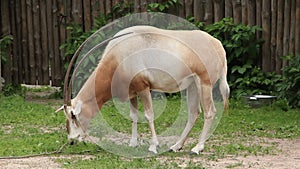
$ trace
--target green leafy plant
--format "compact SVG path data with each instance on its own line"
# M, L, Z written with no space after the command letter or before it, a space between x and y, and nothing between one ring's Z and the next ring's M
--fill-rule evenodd
M228 68L228 77L230 88L231 86L232 95L239 97L242 94L264 93L269 91L269 87L265 88L267 86L273 83L272 80L265 79L273 76L271 75L273 74L263 73L258 66L258 59L261 43L262 45L262 40L257 40L255 35L257 31L261 31L261 28L256 26L250 27L246 25L240 24L234 24L233 19L231 18L225 18L220 21L210 25L206 26L202 29L221 41L226 51L227 56ZM279 78L276 75L275 79Z
M182 5L179 0L168 0L166 1L165 1L161 3L149 3L147 7L148 8L148 12L161 12L168 13L171 8L175 8L176 9L180 6Z
M296 107L300 108L300 92L299 88L300 84L300 54L296 55L298 56L294 56L288 55L290 56L284 56L283 59L288 61L289 63L289 65L284 67L283 70L283 77L282 82L277 84L276 87L280 97L283 98L287 99L288 102L291 107Z

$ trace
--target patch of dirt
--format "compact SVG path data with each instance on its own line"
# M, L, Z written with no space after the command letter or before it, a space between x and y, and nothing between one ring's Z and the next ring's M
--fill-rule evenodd
M280 139L270 139L268 140L264 140L271 143L275 142L279 151L276 155L270 155L256 156L252 155L244 157L245 156L228 156L224 158L215 160L217 161L207 159L202 157L193 157L187 156L181 157L177 157L171 161L176 162L180 167L184 168L190 163L201 163L203 167L208 168L226 168L243 169L247 168L254 169L259 169L263 168L266 169L300 169L300 139L296 140ZM161 161L171 160L163 157Z
M62 164L55 162L55 160L60 159L66 159L77 158L83 160L94 158L94 156L82 155L74 155L66 156L62 155L64 156L44 156L27 158L19 159L9 159L5 160L1 159L0 162L0 168L3 169L39 169L43 168L52 169L59 169L63 168L62 165Z
M270 139L267 141L271 143L275 142L277 146L280 151L275 155L253 156L252 155L244 157L242 156L230 156L216 160L218 161L209 160L200 156L198 157L192 156L174 157L173 156L171 160L169 157L158 156L157 159L162 162L170 161L175 162L182 168L186 167L190 163L200 163L206 168L223 168L246 169L244 168L259 169L263 168L266 169L300 169L300 139L296 140L280 139ZM41 168L58 169L63 168L62 164L54 161L57 159L68 158L77 158L82 160L94 158L94 156L80 155L75 156L73 155L67 156L55 156L35 157L23 159L5 159L0 160L0 168L5 169L13 169L17 168L28 169L37 169Z

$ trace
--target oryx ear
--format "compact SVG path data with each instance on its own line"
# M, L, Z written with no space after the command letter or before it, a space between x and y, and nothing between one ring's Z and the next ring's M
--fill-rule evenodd
M76 104L75 109L73 113L73 115L76 115L80 114L82 106L82 102L80 101L79 100Z
M62 110L64 110L64 106L61 107L55 111L56 113Z

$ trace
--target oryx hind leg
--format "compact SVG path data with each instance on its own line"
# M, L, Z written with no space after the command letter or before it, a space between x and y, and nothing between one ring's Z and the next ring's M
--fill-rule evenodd
M132 134L131 139L129 145L129 146L134 147L138 146L138 142L137 137L138 136L137 129L138 113L138 102L137 97L133 97L135 98L130 99L130 117L132 121Z
M190 85L187 89L187 95L188 113L188 120L186 125L179 139L176 143L176 144L170 147L170 151L171 150L175 152L179 150L183 147L185 140L186 142L187 137L190 132L196 121L199 116L200 112L199 105L200 107L200 90L199 83L195 81L194 82L190 84ZM193 79L195 80L199 80L198 77L197 79Z
M212 94L212 87L207 85L203 85L201 89L201 103L203 108L204 114L204 125L198 143L192 150L191 149L192 153L200 154L198 153L204 150L204 144L206 140L208 137L209 131L213 121L214 117L216 113L216 109L214 105Z
M159 144L156 133L154 125L154 114L152 104L152 100L150 90L148 87L147 89L143 91L138 93L138 95L139 95L144 108L145 113L145 117L149 124L149 129L150 127L152 137L150 142L150 146L148 150L154 153L157 153L157 147Z

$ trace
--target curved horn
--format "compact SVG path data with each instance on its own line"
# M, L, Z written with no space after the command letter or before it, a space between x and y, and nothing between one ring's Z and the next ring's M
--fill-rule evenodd
M65 106L70 106L71 104L71 91L74 78L79 66L82 64L84 59L86 59L89 54L100 47L106 44L112 40L126 35L129 34L133 33L134 32L129 32L120 35L109 38L103 41L99 44L94 47L86 54L84 56L79 62L77 66L74 69L72 76L70 80L70 83L68 83L69 76L73 65L76 59L78 58L79 54L87 42L87 40L81 45L75 53L71 60L67 70L66 75L64 81L64 102Z

